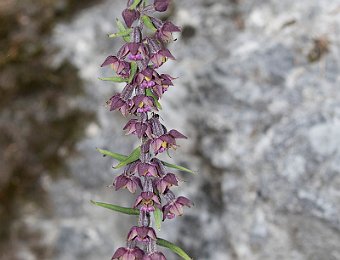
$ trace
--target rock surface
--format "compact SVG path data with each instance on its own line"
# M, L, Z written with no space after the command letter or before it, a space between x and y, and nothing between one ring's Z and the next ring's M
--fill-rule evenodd
M190 137L174 155L174 161L198 171L196 176L180 175L186 181L179 192L190 197L196 204L183 218L163 225L162 236L180 244L196 259L226 260L230 259L254 260L261 259L332 260L340 259L340 97L338 89L340 85L340 0L285 0L238 1L214 0L176 1L171 15L173 21L183 27L183 34L171 48L178 61L167 65L164 69L179 77L174 88L169 91L163 103L164 110L163 117L169 127L175 127ZM134 219L119 216L88 204L92 199L129 205L126 194L114 192L104 186L110 184L112 177L112 160L98 156L94 148L101 147L126 154L134 145L134 138L122 137L121 129L125 119L107 111L102 105L116 87L95 80L98 76L108 75L109 71L99 70L98 66L105 57L118 47L117 41L108 41L104 35L114 30L113 18L118 16L124 1L107 1L84 11L71 22L59 25L55 31L53 41L62 50L55 61L56 65L66 57L78 68L86 86L87 97L74 101L82 108L97 112L97 122L87 126L87 137L77 145L80 156L68 159L72 177L58 181L44 180L55 210L53 218L36 216L41 222L33 224L47 235L50 245L55 244L55 259L71 260L80 258L84 260L109 259L115 248L123 244L125 235ZM178 259L170 253L168 259Z

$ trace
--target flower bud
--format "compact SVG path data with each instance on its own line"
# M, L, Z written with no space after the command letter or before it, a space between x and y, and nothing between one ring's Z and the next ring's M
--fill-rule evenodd
M169 0L155 0L154 3L155 10L161 12L165 12L168 8L169 4Z
M131 28L132 24L140 17L140 15L139 11L132 9L134 10L131 10L127 8L128 9L125 9L122 13L123 18L127 26L127 27Z

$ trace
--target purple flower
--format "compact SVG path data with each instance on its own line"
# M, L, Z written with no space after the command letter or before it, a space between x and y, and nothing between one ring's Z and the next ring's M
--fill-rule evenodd
M112 69L119 75L125 78L129 77L130 69L130 64L127 62L118 58L115 56L111 56L107 57L103 64L100 66L102 67L106 66L111 65Z
M133 134L134 134L138 136L138 138L140 138L146 134L149 138L152 138L151 127L149 123L147 122L144 123L139 121L136 119L132 119L125 125L126 126L122 129L127 131L126 135Z
M142 192L140 196L138 196L134 205L134 209L135 208L141 205L140 210L146 212L153 212L155 209L154 205L160 206L161 203L158 197L152 192Z
M165 134L164 134L157 138L152 140L151 145L155 153L156 154L161 153L170 148L172 148L176 149L177 147L176 143L176 139L182 138L186 139L188 138L176 130L172 130Z
M173 78L167 74L161 74L157 81L156 82L157 84L152 88L154 93L160 98L168 89L170 85L171 86L173 85L172 80Z
M135 193L136 191L138 186L141 187L142 187L142 185L140 179L140 178L133 176L128 176L124 174L117 176L114 182L115 189L116 191L122 188L124 188L128 189L131 193Z
M130 43L128 43L123 46L120 50L119 52L121 56L121 57L126 58L124 57L128 56L128 59L134 61L140 61L144 59L148 56L148 53L147 48L146 48L144 43L134 42Z
M153 100L152 98L147 96L142 95L138 95L133 98L133 102L134 106L131 112L136 113L134 112L141 113L149 112L153 109L157 110L154 105Z
M131 28L132 24L138 19L139 19L140 15L139 11L135 10L136 9L132 10L131 10L127 8L128 9L125 9L122 13L123 18L127 26L127 27Z
M144 89L153 87L156 83L155 81L158 77L158 73L154 70L153 69L148 67L138 74L136 78L136 81L139 86Z
M150 227L140 227L134 226L134 228L133 226L128 234L127 239L129 241L148 242L152 241L152 240L156 241L157 239L156 233L154 229Z
M158 175L157 170L155 165L149 163L145 163L139 162L137 165L137 169L138 173L140 176L149 177L157 177Z
M155 53L152 54L150 59L152 63L153 63L155 68L157 68L164 64L168 59L175 59L173 55L171 54L169 50L165 49L161 50L160 50Z
M155 36L159 41L168 42L173 40L172 33L175 32L179 32L182 30L177 26L173 24L173 23L169 21L163 22L162 21L155 18L152 18L152 21L154 25L157 29Z
M155 10L161 12L165 12L168 8L170 0L155 0L154 2L154 6Z
M191 201L190 200L186 198L181 196L182 197L179 197L175 200L172 201L163 207L163 220L168 219L172 219L176 216L180 216L183 215L183 207L185 206L190 207L193 205Z
M157 190L158 190L160 194L162 194L168 189L173 186L178 186L178 180L174 173L169 173L167 174L161 178L158 179L155 184L156 184Z
M117 249L112 258L112 260L116 259L121 260L142 260L145 252L138 247L130 248L126 247L122 247Z
M110 107L110 111L117 110L119 110L124 116L128 116L127 115L132 106L132 104L131 100L126 100L126 101L120 96L122 95L118 93L111 97L109 101L107 101L107 103Z
M166 258L163 253L159 252L156 252L146 255L145 254L142 260L166 260Z

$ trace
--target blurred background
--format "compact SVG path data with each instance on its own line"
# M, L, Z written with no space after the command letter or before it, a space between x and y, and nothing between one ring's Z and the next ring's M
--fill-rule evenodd
M340 260L340 0L174 0L170 10L164 16L183 28L177 42L168 46L178 61L166 63L163 70L178 78L163 100L162 118L169 128L176 128L191 138L181 143L181 149L172 154L172 162L188 167L196 171L197 175L178 173L183 182L177 193L191 198L196 206L186 211L186 215L163 225L160 236L181 245L196 259L223 260ZM122 44L119 40L109 40L106 35L115 31L115 20L125 5L125 0L0 0L0 260L67 260L80 259L87 260L110 259L115 249L122 245L134 218L116 214L89 204L90 199L128 206L134 198L126 192L115 192L108 187L117 173L111 167L114 161L97 153L96 147L127 154L136 144L136 138L123 136L122 128L127 119L104 108L105 102L120 86L101 82L96 78L111 75L109 70L100 69L99 65ZM169 252L168 260L179 259Z

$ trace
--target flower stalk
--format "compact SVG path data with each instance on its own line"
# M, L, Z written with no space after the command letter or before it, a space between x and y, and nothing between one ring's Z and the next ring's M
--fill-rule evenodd
M112 38L121 37L125 42L116 55L107 56L101 67L110 66L115 73L114 77L101 78L101 80L125 84L122 91L114 94L107 102L110 111L119 111L123 116L131 118L123 129L127 135L135 135L140 141L140 145L127 156L99 149L98 151L119 161L114 169L123 169L113 182L115 190L126 189L132 193L137 193L134 205L130 208L97 202L92 202L96 205L129 215L138 215L138 221L130 230L127 235L125 247L118 248L111 259L132 260L166 260L166 258L157 245L168 247L184 259L191 259L183 250L169 242L158 237L156 230L160 230L162 221L183 215L184 207L191 207L193 202L182 196L177 197L171 189L179 185L179 181L176 175L168 170L168 168L191 172L189 169L162 161L157 158L158 155L178 147L177 139L188 139L185 135L174 129L169 130L162 124L158 113L162 108L160 101L167 90L172 87L174 78L167 74L159 74L158 69L169 60L175 60L175 58L167 48L166 44L173 40L173 33L181 29L169 21L163 21L153 16L158 12L164 12L169 8L170 0L155 0L150 3L146 0L127 0L127 6L122 13L124 23L117 19L118 32L108 35Z

